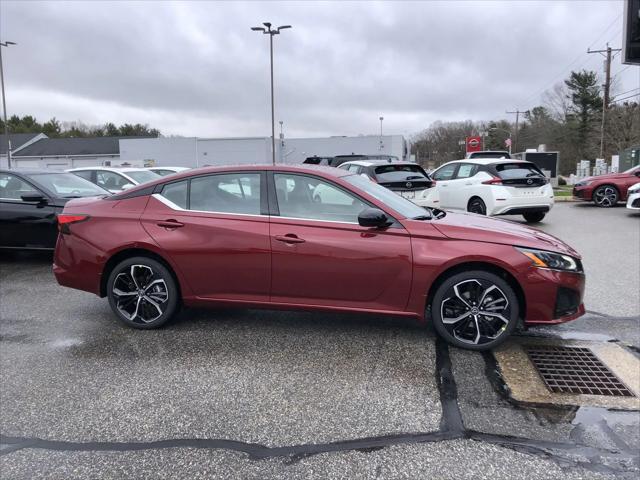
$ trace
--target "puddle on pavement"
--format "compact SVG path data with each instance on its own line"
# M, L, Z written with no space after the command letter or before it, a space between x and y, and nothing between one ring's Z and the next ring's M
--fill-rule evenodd
M48 347L49 346L55 349L66 349L78 346L83 344L83 340L76 338L68 338L64 339L56 339L52 341L48 342Z

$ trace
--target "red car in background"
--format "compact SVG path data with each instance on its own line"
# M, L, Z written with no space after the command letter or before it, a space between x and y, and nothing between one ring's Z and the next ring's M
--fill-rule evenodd
M116 316L129 326L145 329L159 327L173 317L180 306L228 306L363 312L398 315L431 322L442 337L455 346L481 350L501 344L519 324L552 324L575 319L585 312L582 301L585 279L579 254L560 240L546 233L510 222L462 213L423 209L365 177L334 167L257 166L200 168L161 179L109 197L71 200L58 219L60 229L54 259L54 272L59 284L107 297ZM332 194L315 195L319 189Z
M574 185L573 192L573 197L583 200L592 201L597 205L601 207L613 207L620 201L626 201L627 197L627 192L630 187L640 181L640 165L620 173L614 173L584 178Z

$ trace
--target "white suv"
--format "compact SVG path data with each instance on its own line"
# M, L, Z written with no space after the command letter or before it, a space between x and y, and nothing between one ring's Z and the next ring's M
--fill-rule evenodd
M554 193L549 181L534 163L510 159L495 159L478 158L453 161L443 165L430 175L435 182L435 186L413 201L420 206L444 209L461 210L484 215L522 215L527 222L540 222L554 205Z
M67 171L83 178L113 193L118 193L139 184L158 179L161 176L145 168L125 168L103 167L88 167L84 168L69 169Z

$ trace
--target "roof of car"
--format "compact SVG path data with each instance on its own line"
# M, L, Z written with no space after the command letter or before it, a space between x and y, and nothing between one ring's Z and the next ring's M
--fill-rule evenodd
M486 165L498 163L532 163L524 160L515 159L497 158L465 158L444 163L443 165L457 163L469 163L482 165Z
M69 172L80 171L94 170L98 170L118 172L125 172L123 173L134 171L148 171L148 169L140 167L111 167L95 166L93 167L80 167L66 170Z
M12 170L4 169L0 169L0 173L7 174L11 174L13 173L27 175L45 174L56 173L58 174L63 173L68 173L63 170L47 169L34 169L32 168L28 169L24 169L20 168L18 169L10 169Z
M339 167L343 167L345 165L372 166L393 165L412 165L421 166L415 162L401 161L393 161L391 162L387 160L381 160L375 159L377 160L356 160L342 163Z

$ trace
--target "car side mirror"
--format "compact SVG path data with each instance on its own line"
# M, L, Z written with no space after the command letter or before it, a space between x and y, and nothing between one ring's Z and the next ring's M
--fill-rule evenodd
M381 228L389 226L391 223L387 215L382 210L375 208L367 208L360 213L358 217L358 222L360 226L374 228Z
M640 170L638 170L635 172L635 176L640 177Z
M46 204L47 202L47 198L40 194L29 194L27 195L21 195L21 200L25 202L42 204Z

